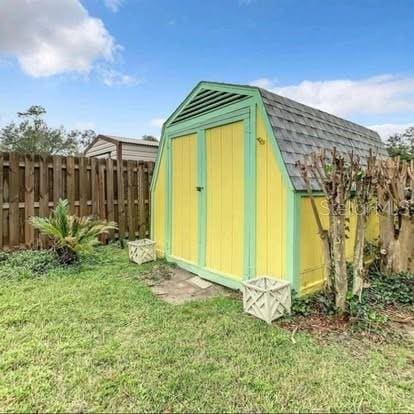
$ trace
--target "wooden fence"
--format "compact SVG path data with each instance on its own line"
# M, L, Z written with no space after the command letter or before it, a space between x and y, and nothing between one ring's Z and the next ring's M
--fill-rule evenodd
M118 223L120 230L110 237L127 237L131 240L147 237L149 233L150 213L150 185L154 163L135 161L75 157L47 156L11 153L0 153L0 249L33 248L46 247L48 241L34 230L28 221L31 216L47 216L59 198L65 198L69 200L71 214L83 215L93 215ZM122 163L122 174L118 173L118 162Z

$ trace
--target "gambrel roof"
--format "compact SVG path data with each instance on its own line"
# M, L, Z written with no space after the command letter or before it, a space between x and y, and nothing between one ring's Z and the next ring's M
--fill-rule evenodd
M305 154L309 154L320 149L331 149L336 147L339 152L346 153L352 151L363 159L367 157L370 150L382 156L386 155L385 147L378 133L367 128L325 112L294 101L263 89L259 89L265 108L289 175L296 190L306 190L305 185L295 164L299 160L303 160ZM313 188L318 190L318 185L313 181Z
M302 191L306 190L305 185L295 164L298 160L303 160L304 156L318 150L324 149L329 150L335 147L342 153L347 153L352 151L363 159L367 157L370 150L381 156L386 156L385 146L378 133L365 127L295 101L259 87L244 85L210 82L204 82L199 83L189 96L167 121L167 124L172 125L191 119L229 105L240 102L253 96L259 96L262 101L271 128L289 177L295 190ZM317 184L314 180L311 185L315 190L319 189Z

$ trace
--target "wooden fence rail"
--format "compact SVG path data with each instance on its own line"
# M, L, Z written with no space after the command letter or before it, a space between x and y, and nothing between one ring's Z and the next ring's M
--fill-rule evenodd
M120 230L110 237L127 237L131 240L147 237L149 233L150 213L150 186L154 163L139 161L122 161L122 174L118 173L118 164L117 160L79 157L46 156L29 154L0 153L0 249L33 248L46 247L48 241L33 230L28 219L33 216L47 217L59 198L65 198L69 200L71 214L82 216L93 215L118 223Z

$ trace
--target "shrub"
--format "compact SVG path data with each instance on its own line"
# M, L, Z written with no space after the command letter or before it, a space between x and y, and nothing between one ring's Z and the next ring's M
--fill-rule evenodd
M113 222L108 222L90 217L78 217L73 215L69 215L69 204L67 200L59 200L55 209L48 218L33 217L31 220L32 225L42 233L48 236L53 240L54 246L58 259L61 264L70 264L76 262L79 258L79 254L84 253L91 253L94 247L99 244L98 236L107 233L111 230L115 230L118 226Z
M370 275L370 281L369 279L370 286L364 290L363 297L364 301L376 305L414 305L414 275L402 273L389 276L376 272Z

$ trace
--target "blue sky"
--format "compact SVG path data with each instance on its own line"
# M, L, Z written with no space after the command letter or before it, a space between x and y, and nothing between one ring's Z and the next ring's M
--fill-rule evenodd
M199 80L207 80L258 85L368 126L374 126L383 134L414 124L414 1L267 0L58 0L0 0L0 126L14 118L16 113L35 103L46 107L50 124L68 127L92 128L101 133L138 137L145 133L159 135L161 120L166 118Z

